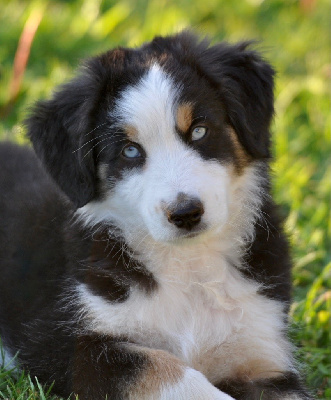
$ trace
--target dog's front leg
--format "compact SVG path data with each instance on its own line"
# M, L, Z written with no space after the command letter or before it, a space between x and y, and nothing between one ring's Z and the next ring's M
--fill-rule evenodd
M140 400L233 400L233 398L217 389L208 381L204 375L197 371L188 367L173 355L164 351L138 346L127 342L94 336L86 336L78 338L72 366L72 392L79 395L79 400L115 400L119 399Z
M273 378L245 381L247 382L239 381L234 381L228 380L216 386L221 390L224 390L232 395L238 400L312 400L313 398L304 387L298 374L292 371L288 372L284 371Z

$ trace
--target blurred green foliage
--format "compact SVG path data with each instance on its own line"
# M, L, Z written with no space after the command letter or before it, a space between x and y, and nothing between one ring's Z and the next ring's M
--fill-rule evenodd
M240 1L214 0L60 0L46 1L0 0L0 138L25 142L22 121L29 107L35 100L49 96L54 87L70 78L81 59L119 45L137 46L158 34L169 34L190 26L203 36L208 34L213 41L226 40L231 42L253 38L260 40L259 47L277 70L276 91L276 115L273 127L274 137L274 194L287 216L286 228L292 243L294 264L294 302L291 313L293 320L292 337L300 346L299 357L307 366L306 372L309 385L321 399L331 399L330 342L331 275L330 252L330 189L331 183L330 154L330 37L329 33L330 5L328 0L244 0ZM13 72L13 62L19 39L26 23L39 14L43 16L33 41L29 60L17 96L11 101L10 83ZM0 389L6 386L4 376L0 374ZM26 387L32 386L26 381Z

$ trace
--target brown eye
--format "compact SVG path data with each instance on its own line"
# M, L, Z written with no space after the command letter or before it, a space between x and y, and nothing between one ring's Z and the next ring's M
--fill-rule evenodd
M207 132L207 128L203 126L198 126L194 128L191 133L191 137L192 141L196 141L201 139L205 136Z

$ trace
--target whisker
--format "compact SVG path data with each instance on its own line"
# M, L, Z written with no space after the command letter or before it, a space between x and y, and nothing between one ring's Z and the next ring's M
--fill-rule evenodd
M110 138L106 137L100 140L91 147L90 150L87 151L83 158L84 158L96 147L99 143L104 142L104 141L109 139Z
M86 136L93 132L102 126L103 126L108 122L105 122L101 124L96 127L84 135L85 136Z
M97 155L98 156L95 158L99 159L98 158L102 152L104 150L109 146L115 143L118 143L122 141L126 141L126 139L122 139L120 140L115 141L117 142L113 142L109 143L101 149Z
M98 159L103 150L105 150L109 145L110 147L110 143L107 143L109 144L105 144L107 145L105 146L101 149L97 155L96 159L97 158Z
M115 131L117 132L107 132L98 136L95 137L89 140L82 145L82 146L72 152L74 153L80 150L89 143L102 137L107 136L111 137L112 138L117 137L122 135L116 135L121 132L119 131ZM85 136L91 133L100 127L106 124L107 123L104 123L95 128L87 134Z
M97 136L84 143L82 146L72 152L73 153L74 153L80 150L89 143L102 137L110 135L108 133L104 133L104 134Z
M103 139L98 141L97 143L93 145L89 151L85 154L83 158L85 158L98 144L106 140L110 139L110 137L105 137L107 138L103 138ZM115 144L122 141L124 141L127 139L120 139L122 140L113 141L107 145ZM100 151L98 155L98 157L101 152L102 151ZM102 150L106 147L108 146L105 146Z

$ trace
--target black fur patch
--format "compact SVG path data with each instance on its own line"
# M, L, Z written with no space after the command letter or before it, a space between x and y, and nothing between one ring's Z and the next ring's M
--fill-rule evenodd
M107 394L109 399L120 400L126 398L126 393L130 385L144 368L148 366L148 359L141 353L131 350L124 340L115 339L111 340L107 337L92 335L78 337L76 344L75 356L72 363L72 376L74 393L79 393L79 400L105 399Z
M93 232L89 229L83 228L78 222L68 229L66 236L67 242L72 244L71 248L75 248L76 252L70 252L70 257L73 275L78 281L86 284L93 293L111 302L123 302L128 298L131 287L137 286L148 295L156 289L157 285L153 275L142 265L132 259L129 248L121 240L117 241L109 237L108 228L98 227L93 227ZM78 269L76 264L79 257L81 261Z
M261 399L266 400L271 400L284 399L286 396L297 395L299 399L306 400L313 399L310 395L303 387L300 377L294 373L288 372L276 378L248 382L228 381L218 385L216 385L219 389L227 393L232 396L237 400L257 400Z

